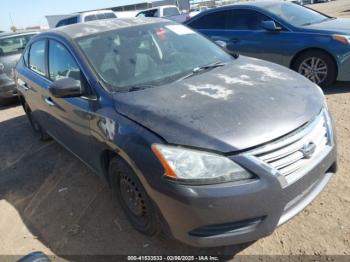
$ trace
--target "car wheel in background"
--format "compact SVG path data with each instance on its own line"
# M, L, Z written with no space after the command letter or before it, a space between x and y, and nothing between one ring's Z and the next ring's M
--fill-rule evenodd
M47 133L33 117L32 112L30 108L27 103L24 103L23 106L25 112L32 127L35 133L38 133L40 136L40 140L43 141L47 141L51 140L51 138Z
M292 65L292 69L298 72L313 82L322 87L326 87L330 85L335 82L337 73L337 68L336 64L333 59L330 55L324 52L315 50L317 51L311 51L305 52L298 56Z
M127 163L118 157L116 157L111 160L109 167L109 177L111 178L112 188L115 196L119 201L131 223L139 232L151 236L159 234L161 230L158 213L139 180Z

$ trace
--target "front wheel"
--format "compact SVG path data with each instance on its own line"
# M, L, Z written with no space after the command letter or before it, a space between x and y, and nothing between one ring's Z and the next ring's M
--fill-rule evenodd
M313 82L322 87L326 87L332 84L336 81L337 70L337 66L332 57L328 54L324 52L320 51L310 51L302 54L296 59L292 67L292 69L298 72Z
M135 229L144 234L152 236L158 234L161 230L158 213L152 202L148 196L144 188L138 178L127 164L126 162L117 157L116 157L111 160L109 168L109 175L111 179L113 192L120 203L131 223Z

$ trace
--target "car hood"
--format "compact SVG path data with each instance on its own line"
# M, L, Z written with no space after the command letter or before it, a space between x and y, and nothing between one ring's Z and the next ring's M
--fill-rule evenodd
M214 69L208 72L166 85L127 93L114 93L115 109L121 114L135 121L156 133L169 143L218 151L226 153L249 148L272 140L282 136L296 129L317 115L323 107L324 97L321 90L307 79L288 69L275 64L243 56L224 67Z
M338 19L333 19L325 22L313 24L305 27L305 28L312 29L320 31L326 31L331 33L348 34L350 35L350 19L346 18L336 18Z

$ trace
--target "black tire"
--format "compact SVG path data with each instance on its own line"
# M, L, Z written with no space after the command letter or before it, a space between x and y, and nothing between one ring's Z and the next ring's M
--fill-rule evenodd
M336 81L337 75L337 66L333 58L327 53L322 51L316 50L312 51L308 51L301 54L296 58L292 66L292 69L297 72L298 72L317 84L322 87L327 87L334 83ZM320 79L323 81L318 82L317 79L314 81L315 78L310 74L306 74L309 73L302 69L302 64L305 63L311 65L307 62L312 59L313 58L319 59L321 65L323 62L326 67L327 73L323 75L324 79Z
M159 216L157 211L138 178L134 173L127 163L118 157L116 157L111 160L109 167L109 175L112 186L112 189L115 197L120 203L132 226L141 233L151 236L158 235L161 231ZM127 188L131 191L127 193Z
M52 139L40 124L35 119L32 114L32 112L28 104L24 103L23 106L25 112L32 127L34 132L39 134L40 136L40 140L43 141L43 142L52 140Z

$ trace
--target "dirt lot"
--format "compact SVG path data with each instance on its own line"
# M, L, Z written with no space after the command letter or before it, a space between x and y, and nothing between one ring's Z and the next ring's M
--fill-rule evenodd
M278 255L333 255L350 254L350 160L350 83L343 82L325 90L329 107L335 119L339 144L339 171L321 195L305 210L290 222L280 227L270 236L247 245L204 250L190 248L163 238L147 238L132 229L118 204L113 202L110 190L79 161L55 142L43 143L33 133L21 107L15 105L7 108L0 109L0 246L0 255L22 255L37 249L64 259L69 259L68 255L95 254L190 254L194 252L204 254L224 254L232 257L236 254L247 255ZM340 1L313 6L333 15L344 14L343 10L350 6L350 1Z

